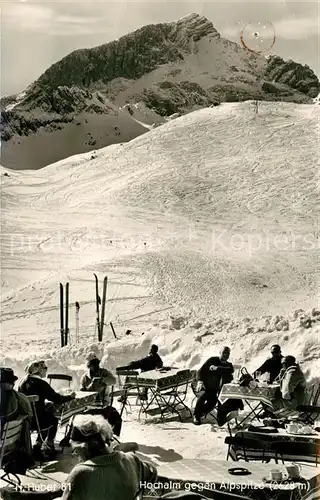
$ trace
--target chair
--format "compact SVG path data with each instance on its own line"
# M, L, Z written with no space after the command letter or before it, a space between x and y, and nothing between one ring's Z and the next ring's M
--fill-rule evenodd
M14 453L19 449L19 445L24 422L24 418L20 420L16 420L6 423L3 427L2 432L0 438L0 469L5 469L3 468L9 465ZM10 484L16 485L17 484L10 480L9 476L10 472L6 472L0 479ZM15 477L19 485L21 483L20 479L16 475Z
M132 370L117 370L117 372L120 388L121 386L120 392L119 390L118 395L120 394L123 399L120 414L121 418L123 413L128 403L131 407L129 400L130 397L136 397L136 405L138 398L144 395L139 386L138 376L140 372ZM125 380L123 386L121 383L120 376L125 376ZM113 398L117 392L118 391L114 391Z
M271 443L271 450L275 453L276 459L276 463L278 463L278 457L280 457L284 465L284 455L294 457L287 460L299 460L303 462L305 457L314 457L315 463L317 467L320 456L320 440L316 440L319 441L315 443L299 442L297 441L293 442L283 443L275 442Z
M242 432L241 435L231 436L227 436L224 443L228 445L227 457L227 461L232 454L234 456L236 461L243 459L247 462L256 459L249 455L251 450L261 452L262 456L262 462L270 462L270 455L266 456L266 452L271 452L271 443L269 443L260 439L251 438L247 438ZM231 447L234 447L234 453L231 454ZM276 459L276 452L275 455L274 459Z
M313 385L310 392L310 396L308 404L298 406L297 409L299 412L299 419L303 420L307 423L313 425L315 421L316 421L320 414L320 406L318 403L320 396L320 383Z
M192 413L194 408L194 404L198 397L201 391L197 391L197 386L198 382L196 378L197 370L193 370L191 371L192 379L190 385L194 395L194 397L191 403L191 407ZM217 423L217 419L215 415L212 410L204 415L205 419L209 415L214 419L215 423ZM220 401L218 401L216 406L219 407L220 403Z
M39 396L35 395L28 395L26 396L31 406L33 412L34 420L36 424L36 429L31 429L31 432L37 432L40 439L42 443L44 442L43 435L43 433L47 433L49 429L50 428L47 428L41 429L36 409L36 405L35 405L39 400ZM39 463L42 463L41 459Z
M68 386L70 389L70 385L72 380L72 376L64 374L48 374L47 377L51 386L51 380L61 380L68 381Z

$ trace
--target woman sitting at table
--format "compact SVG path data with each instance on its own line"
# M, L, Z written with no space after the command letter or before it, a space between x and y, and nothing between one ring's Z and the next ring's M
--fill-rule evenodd
M81 463L75 466L66 481L67 487L63 496L63 500L115 500L134 500L141 488L141 482L154 482L157 475L156 469L149 464L142 462L134 453L125 453L113 450L111 445L113 436L111 427L101 416L79 415L74 418L71 440L72 447L78 455Z
M104 401L107 396L107 388L110 387L116 383L116 378L109 370L100 367L100 361L94 353L90 353L87 358L87 366L88 370L83 376L81 380L81 391L93 391L99 393L98 399Z
M32 420L31 429L38 430L37 420L41 431L38 435L36 442L33 448L35 458L41 455L41 449L51 456L55 453L54 440L57 432L58 424L58 419L55 415L55 408L53 404L61 404L69 401L75 398L75 392L67 396L61 395L54 390L47 381L43 380L46 376L47 371L47 367L44 361L32 361L26 368L27 376L22 381L19 387L19 391L28 396L38 396L38 400L35 404L35 414Z
M306 382L305 376L296 360L294 356L286 356L283 361L282 365L282 369L279 376L280 388L279 396L273 402L273 409L276 411L284 408L286 409L295 410L299 405L303 405L307 403Z

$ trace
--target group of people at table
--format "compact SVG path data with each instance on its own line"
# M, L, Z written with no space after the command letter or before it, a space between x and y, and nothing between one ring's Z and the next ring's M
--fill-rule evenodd
M272 408L265 406L265 417L272 417L272 410L276 411L285 408L292 410L306 403L306 378L294 356L283 356L280 345L273 345L271 348L271 356L256 370L251 378L258 381L263 375L267 380L268 384L279 383L279 389L274 400L272 402ZM230 347L224 347L221 351L220 357L210 357L197 372L198 385L197 390L199 394L194 412L194 424L200 425L202 416L209 413L217 406L219 395L224 384L227 384L233 381L234 371L233 365L228 361L230 357ZM217 420L219 425L223 425L226 421L227 415L235 410L243 409L243 404L241 400L229 399L222 404L218 405L217 414Z
M108 405L92 412L75 416L65 444L70 443L79 457L80 464L75 466L68 479L68 487L63 494L63 500L101 500L107 498L111 500L131 500L138 497L140 481L153 482L157 473L154 467L140 460L135 454L121 446L114 436L120 436L122 421L116 409ZM31 451L36 461L40 453L54 454L54 442L58 427L58 420L54 408L75 398L75 392L65 396L56 392L46 380L47 367L44 361L34 361L26 367L26 376L19 385L18 391L13 390L17 378L10 368L0 368L1 410L1 429L5 423L24 417L28 424L27 431L40 429L36 442ZM278 399L274 401L275 408L286 406L293 407L304 403L306 379L294 357L290 356L283 357L279 345L273 345L271 351L271 357L253 374L256 378L268 373L269 383L279 382L280 389ZM210 357L196 373L199 391L193 419L194 424L200 424L202 416L211 411L217 404L222 385L233 381L234 366L229 362L230 348L224 346L219 357ZM105 394L107 388L116 384L116 377L107 369L100 367L100 362L95 355L89 355L87 362L87 371L81 379L81 390ZM148 356L140 360L132 362L124 368L145 371L160 369L163 365L156 345L152 345ZM224 416L234 408L234 402L229 400L218 407L218 422L226 421ZM26 396L37 396L35 407L37 422L34 413ZM147 397L146 393L141 397Z

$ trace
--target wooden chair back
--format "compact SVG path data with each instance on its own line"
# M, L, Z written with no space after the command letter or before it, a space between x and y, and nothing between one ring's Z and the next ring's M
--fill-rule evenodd
M23 427L24 419L14 420L5 424L3 427L0 438L0 470L3 466L3 465L9 461L11 453L19 448L19 444L22 431Z
M48 374L47 377L49 381L50 385L51 385L52 380L61 380L68 381L69 388L72 380L72 376L71 375L63 374Z

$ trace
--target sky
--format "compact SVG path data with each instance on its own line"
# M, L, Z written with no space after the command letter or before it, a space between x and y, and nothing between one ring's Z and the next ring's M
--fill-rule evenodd
M36 79L51 65L75 49L93 47L111 41L144 25L176 20L192 12L198 13L209 18L221 35L231 40L240 42L240 33L242 28L254 32L260 30L262 24L269 27L269 35L265 32L265 45L271 32L276 34L276 42L269 52L310 66L320 78L319 50L320 3L316 2L286 0L250 1L189 1L148 0L144 1L124 0L111 1L107 0L89 1L75 0L71 1L59 0L53 1L41 0L37 2L26 0L2 0L1 15L1 94L6 95L20 92Z

